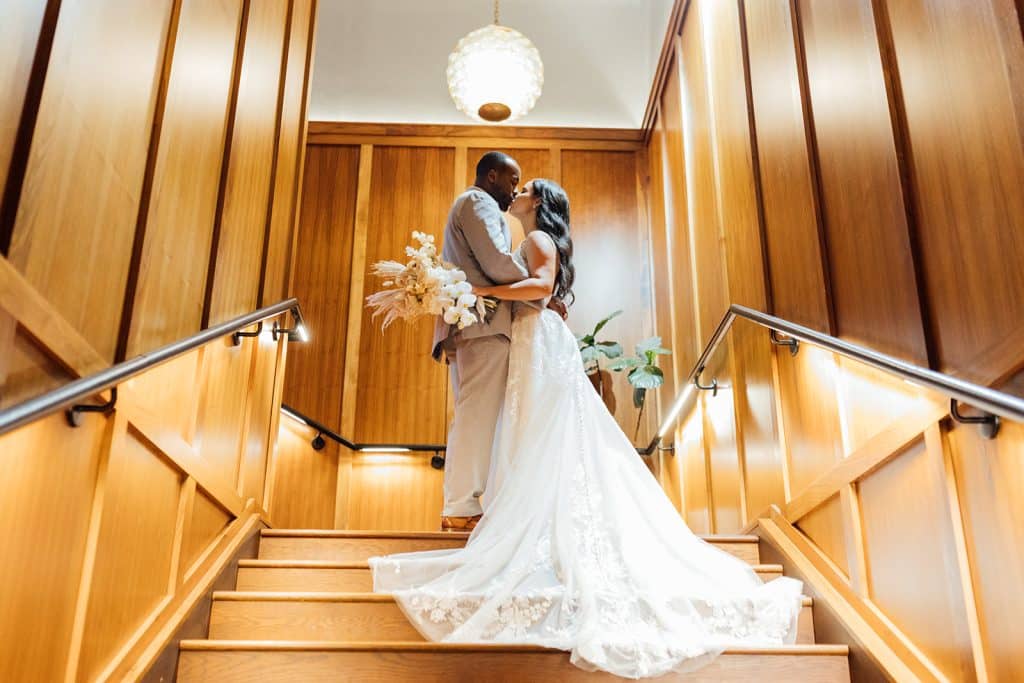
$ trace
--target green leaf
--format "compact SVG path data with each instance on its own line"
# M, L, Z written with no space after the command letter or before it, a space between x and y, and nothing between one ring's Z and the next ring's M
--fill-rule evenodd
M614 342L599 342L597 345L598 349L609 359L621 356L623 351L621 344Z
M608 365L608 369L614 371L620 371L626 369L636 368L642 366L643 362L639 359L632 357L627 358L620 358L612 362Z
M596 337L596 336L605 325L612 319L619 315L624 311L621 310L617 310L596 324L592 334Z
M600 357L600 352L599 347L593 346L588 346L581 349L581 355L584 363L596 363Z
M636 387L633 392L633 403L635 407L639 409L643 407L644 402L647 389Z
M636 351L637 355L642 355L649 351L660 347L661 343L661 338L658 336L654 336L640 342L636 346Z
M657 366L645 365L633 370L628 376L629 381L634 387L648 389L653 389L661 386L664 381L664 374Z
M595 337L591 334L589 334L578 337L578 341L582 344L588 345L593 345L595 341Z

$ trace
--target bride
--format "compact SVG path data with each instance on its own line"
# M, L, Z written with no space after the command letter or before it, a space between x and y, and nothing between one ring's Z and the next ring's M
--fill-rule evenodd
M775 645L794 642L803 584L785 577L763 584L748 564L702 541L689 530L587 380L574 336L556 312L517 304L513 323L507 391L494 445L483 517L463 549L429 551L370 558L375 591L392 593L409 619L428 640L461 643L522 643L571 651L571 661L581 668L634 678L693 670L708 663L727 647ZM531 277L509 285L475 288L476 293L516 301L569 297L574 278L568 197L554 181L537 179L527 184L510 207L528 234L516 253Z

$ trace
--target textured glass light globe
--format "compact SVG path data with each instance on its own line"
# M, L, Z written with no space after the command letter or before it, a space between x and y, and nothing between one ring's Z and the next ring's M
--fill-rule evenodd
M542 91L543 79L543 66L538 50L524 35L508 27L492 24L469 33L459 41L454 51L449 57L447 72L449 91L458 109L477 121L489 121L514 120L531 110Z

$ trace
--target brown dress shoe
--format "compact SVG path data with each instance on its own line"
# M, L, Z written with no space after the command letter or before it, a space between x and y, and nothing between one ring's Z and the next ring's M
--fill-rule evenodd
M471 532L476 527L482 516L478 515L466 517L456 516L442 516L441 521L441 531L446 532Z

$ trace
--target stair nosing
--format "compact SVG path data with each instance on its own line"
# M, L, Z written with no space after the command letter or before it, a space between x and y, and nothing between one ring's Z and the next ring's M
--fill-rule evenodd
M270 569L274 568L287 569L346 569L369 570L369 562L340 562L328 560L296 560L274 559L241 559L237 565L241 568L251 568ZM755 571L763 573L782 572L784 567L780 564L760 564L750 565Z
M241 559L237 565L241 568L272 568L295 569L356 569L369 570L369 565L367 561L357 562L352 562L325 560L296 560L274 559Z
M442 540L446 539L463 540L469 538L470 532L419 532L397 531L349 531L314 529L264 529L260 532L262 537L277 538L330 538L353 539L390 539L419 540ZM755 535L699 535L698 537L709 543L757 543L760 539Z
M194 639L180 641L180 649L184 651L278 651L401 652L525 652L568 654L565 651L534 645L508 644L468 644L425 642L392 642L311 641L251 640L225 640ZM821 644L802 644L768 647L749 647L727 648L722 654L743 655L768 655L849 656L849 647L845 645Z
M214 591L212 597L213 601L230 602L289 602L392 603L396 601L391 593L362 592L305 591ZM813 607L813 598L803 595L801 605Z

